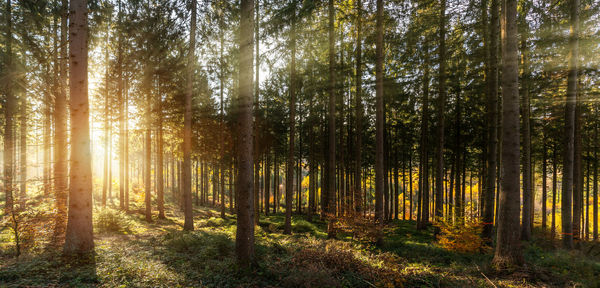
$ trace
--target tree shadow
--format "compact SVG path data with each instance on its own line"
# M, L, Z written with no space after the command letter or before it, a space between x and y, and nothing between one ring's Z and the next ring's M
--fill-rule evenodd
M5 287L38 287L54 286L77 287L94 287L98 285L99 281L97 274L97 270L96 257L95 253L69 256L64 256L56 252L48 252L34 256L26 255L18 259L9 260L0 270L0 286Z

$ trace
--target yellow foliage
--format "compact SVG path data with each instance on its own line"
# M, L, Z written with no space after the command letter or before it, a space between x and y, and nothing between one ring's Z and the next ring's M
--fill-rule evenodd
M465 253L476 253L490 249L485 244L485 242L481 236L483 224L476 222L468 222L463 225L461 221L456 222L462 224L453 224L445 221L442 221L435 224L440 230L438 237L438 244L445 249Z

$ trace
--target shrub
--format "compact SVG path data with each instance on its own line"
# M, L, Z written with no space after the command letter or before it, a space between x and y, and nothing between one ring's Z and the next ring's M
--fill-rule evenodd
M336 218L336 222L334 224L334 229L338 232L342 232L351 234L353 238L359 241L372 243L377 241L382 238L383 233L382 228L378 225L377 225L370 219L363 217L362 214L353 212L346 215Z
M101 209L100 211L94 214L94 222L95 230L101 233L120 233L124 234L131 233L132 224L128 216L123 212L111 209Z
M490 248L484 244L486 243L481 236L483 224L476 222L468 222L464 224L456 224L463 222L458 221L454 224L442 221L435 224L439 229L438 244L445 249L462 253L476 253L488 250Z

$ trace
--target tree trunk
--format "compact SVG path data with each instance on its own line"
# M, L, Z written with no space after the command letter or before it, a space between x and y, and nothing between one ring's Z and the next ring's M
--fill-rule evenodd
M296 28L295 1L292 1L291 5L293 5L292 11L291 36L290 44L291 48L290 80L290 86L289 91L290 95L289 108L289 141L286 169L286 208L284 228L284 234L291 234L291 222L292 210L294 169L295 165L294 157L295 139L295 124L296 86L296 69L295 65L296 51Z
M362 165L362 147L363 115L362 90L362 33L362 12L363 8L361 0L356 0L357 18L356 17L357 24L356 57L356 86L355 123L356 139L354 160L356 161L355 165L354 194L354 206L355 212L359 213L363 210L362 203L362 196L361 185L362 177L361 173Z
M327 167L328 171L327 176L327 212L329 217L328 230L328 237L331 238L335 237L335 232L333 227L336 211L336 158L335 151L336 147L335 134L336 130L335 125L336 103L335 88L336 90L335 67L334 34L334 21L335 17L334 0L329 0L328 7L328 14L329 62L329 79L328 128L328 148Z
M27 194L27 101L25 93L21 95L20 104L20 153L20 181L19 198L24 199Z
M383 224L384 218L384 209L383 205L384 191L384 184L386 172L384 162L384 133L385 133L383 93L383 15L383 0L377 0L376 29L376 113L376 156L375 173L376 177L375 190L375 222L378 224Z
M253 47L254 7L254 0L241 0L240 29L239 47L240 51L239 72L239 94L233 111L237 111L235 126L236 130L236 160L237 172L235 189L237 200L238 198L237 213L236 254L239 267L249 267L254 260L254 214L253 181L252 173L253 157L252 133L253 129L252 109L253 55L252 51Z
M87 78L88 68L88 49L87 0L71 0L69 15L69 28L70 90L71 138L71 159L69 199L68 219L64 249L64 254L77 254L93 252L94 247L92 217L92 185L89 114L88 91L88 82Z
M563 247L569 249L573 249L573 234L574 232L572 212L573 193L574 179L575 127L577 92L578 57L578 43L579 15L578 10L579 0L571 0L569 5L570 13L570 28L568 66L567 97L565 106L564 147L565 147L563 165L562 197L561 202L561 217L563 241Z
M491 243L493 234L494 218L495 198L497 178L497 169L498 163L497 159L498 153L498 88L498 55L499 19L499 7L498 0L491 0L489 45L488 52L489 56L487 60L488 64L486 99L487 105L486 110L487 126L487 148L486 165L485 169L487 173L485 179L485 184L482 207L482 220L484 225L482 235L490 245Z
M436 195L435 210L435 218L441 218L443 214L443 200L444 178L444 128L444 118L446 99L446 18L445 14L446 6L446 0L441 0L440 4L439 35L439 45L438 49L439 55L438 95L437 112L438 123L436 136L438 137L436 155L436 187L435 191ZM454 167L458 172L458 167ZM438 221L441 219L435 219Z
M557 176L558 178L557 167L558 163L557 162L557 155L556 151L557 149L556 145L554 145L553 150L553 155L552 168L553 172L552 185L552 198L551 231L551 238L554 239L556 235L556 212L557 192Z
M545 136L545 130L544 133L542 148L542 205L541 211L542 223L542 231L546 233L547 225L547 149L546 142L547 140Z
M521 38L522 76L522 106L523 150L523 176L522 180L523 184L523 205L521 231L521 239L527 241L531 240L531 229L532 223L531 218L533 213L532 208L533 201L532 176L531 149L530 111L529 86L529 69L527 35L528 31L521 31Z
M423 50L424 55L423 90L423 99L421 121L421 131L419 168L419 186L417 204L417 229L423 229L427 224L429 218L422 217L426 214L429 215L429 211L423 211L428 209L427 205L421 205L428 202L429 188L429 168L428 164L429 154L428 144L429 136L429 86L430 78L429 73L430 69L429 46L429 40L425 39ZM411 215L410 220L412 220L412 198L411 201ZM412 186L412 170L410 180Z
M501 269L522 264L523 260L519 240L519 227L520 193L519 189L520 173L519 156L520 152L519 117L519 93L518 89L517 28L516 20L517 12L517 0L504 0L502 12L502 42L503 76L502 80L503 102L503 142L502 158L504 162L502 172L502 190L500 194L498 217L497 243L493 263L496 268Z
M598 155L597 155L599 139L598 134L598 123L595 123L594 132L594 143L595 141L594 150L594 155L593 159L594 163L593 168L594 177L593 188L593 204L592 202L593 208L593 240L596 241L598 240L598 181L599 183L598 176ZM596 116L598 109L596 106Z

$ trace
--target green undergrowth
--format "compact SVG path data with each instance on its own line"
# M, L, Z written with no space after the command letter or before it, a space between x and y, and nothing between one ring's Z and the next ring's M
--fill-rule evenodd
M154 218L152 223L147 223L141 210L132 209L129 213L120 212L113 208L95 210L94 224L96 249L93 257L78 259L64 258L55 250L27 253L17 259L8 252L10 244L0 242L0 287L46 286L73 287L493 287L599 287L600 265L596 253L600 254L600 248L593 245L583 245L580 250L569 252L557 249L546 237L540 237L523 247L527 265L514 271L495 272L488 266L493 256L490 252L470 254L446 250L436 243L432 227L418 232L413 221L394 221L383 229L383 240L376 243L354 238L347 232L338 234L338 239L327 240L327 223L315 217L309 222L304 216L294 215L292 222L292 235L283 235L284 215L278 214L267 216L261 215L255 230L255 266L249 271L241 270L236 266L235 248L236 218L230 214L221 219L219 211L207 208L196 208L195 231L182 232L183 216L177 207L168 206L165 219ZM7 230L0 232L0 241L9 241Z

